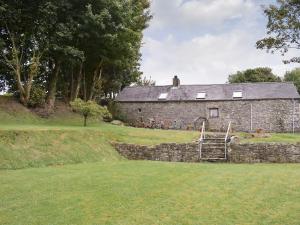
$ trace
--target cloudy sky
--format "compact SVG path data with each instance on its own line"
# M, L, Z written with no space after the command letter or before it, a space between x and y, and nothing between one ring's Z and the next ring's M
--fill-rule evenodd
M152 5L151 7L153 18L144 34L144 44L142 50L142 66L141 68L147 78L151 77L159 85L170 84L172 78L175 74L179 76L182 84L192 84L225 83L228 75L237 71L261 66L266 67L271 67L276 74L283 75L285 71L294 68L296 64L286 65L281 61L289 55L283 57L279 54L269 54L264 51L255 49L255 42L264 37L266 32L266 19L263 13L262 6L275 3L275 0L152 0Z

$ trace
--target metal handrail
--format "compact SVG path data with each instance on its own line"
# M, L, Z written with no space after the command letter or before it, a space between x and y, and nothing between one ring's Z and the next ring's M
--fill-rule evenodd
M199 156L201 160L202 157L202 147L203 141L205 138L205 121L203 121L201 133L199 141L200 145Z
M225 157L223 158L227 159L227 141L231 127L231 122L230 120L227 130L226 135L224 140L225 142Z

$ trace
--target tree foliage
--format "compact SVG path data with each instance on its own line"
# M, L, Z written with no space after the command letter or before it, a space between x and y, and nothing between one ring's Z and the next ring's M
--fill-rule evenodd
M149 79L146 77L142 78L140 77L136 83L137 86L155 86L156 82L155 81L151 79L151 76Z
M149 0L130 0L126 1L120 0L42 0L24 1L14 0L8 1L0 0L0 88L3 90L8 88L11 93L19 92L21 102L26 106L30 98L32 86L36 83L45 89L46 95L46 102L49 109L53 109L56 96L60 96L69 102L79 97L85 100L90 100L112 96L125 86L137 81L141 75L139 62L141 57L140 50L142 42L142 32L146 28L151 17L149 10L150 5Z
M284 81L289 82L293 82L297 89L300 95L300 68L295 68L294 70L286 72L285 76L284 77Z
M111 117L106 107L103 107L99 105L94 101L88 100L90 101L84 101L78 98L71 102L70 103L70 104L73 110L78 113L82 115L84 118L84 126L87 126L87 119L92 116L105 117Z
M277 0L278 5L271 5L264 9L264 12L268 19L267 30L267 37L257 42L257 48L262 49L266 49L272 52L276 51L280 51L284 55L290 49L296 49L300 50L300 0ZM296 62L300 63L300 57L297 56L289 60L283 62L287 63L292 62Z
M262 82L281 82L281 78L273 73L271 68L256 68L254 69L248 69L244 71L239 71L235 74L233 74L229 75L228 80L229 83L243 83Z

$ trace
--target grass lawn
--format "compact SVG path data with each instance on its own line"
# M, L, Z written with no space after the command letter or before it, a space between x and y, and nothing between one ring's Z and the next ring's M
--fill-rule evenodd
M274 133L270 134L270 137L262 138L244 138L248 135L246 134L240 133L237 135L241 137L241 142L244 143L255 143L266 142L285 143L294 143L292 144L300 143L300 133L294 133L296 134L288 133Z
M299 224L300 218L300 165L268 164L243 165L221 164L196 164L125 161L123 162L106 162L31 169L0 171L1 182L0 195L0 224L19 224L42 225L67 224L152 224L282 224Z
M176 143L190 142L197 139L200 133L196 132L168 131L139 129L128 127L121 127L103 123L85 128L74 125L49 125L45 124L39 125L19 125L9 124L0 126L0 169L16 169L30 167L42 167L52 165L60 165L91 162L102 161L114 161L123 160L111 145L111 141L150 145L158 144L164 142L178 142Z
M199 136L199 132L143 129L116 126L91 120L88 128L83 128L81 118L63 109L49 119L42 119L18 104L7 99L0 99L0 225L9 225L104 224L141 224L145 225L162 224L273 224L300 224L300 164L256 164L252 165L168 163L144 161L129 161L121 157L110 145L111 141L150 145L166 142L175 142L179 143L195 141ZM242 142L286 142L295 143L300 141L299 135L275 134L268 138L260 139L242 139Z

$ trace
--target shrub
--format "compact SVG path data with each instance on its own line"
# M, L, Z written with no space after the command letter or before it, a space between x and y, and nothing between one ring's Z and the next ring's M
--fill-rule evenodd
M45 101L46 93L44 89L42 87L34 85L31 90L30 98L28 104L29 107L39 107L44 105Z
M71 102L70 103L70 104L73 110L78 113L82 115L84 118L84 126L86 126L88 117L94 116L98 116L102 117L102 118L111 116L109 112L106 107L103 107L99 105L94 101L88 101L86 102L78 98Z

